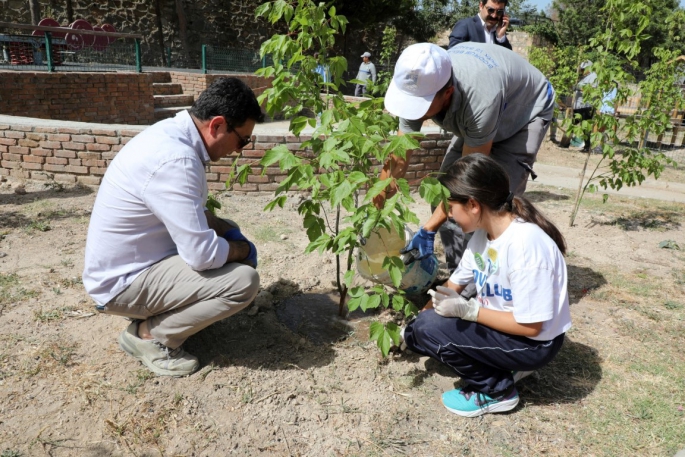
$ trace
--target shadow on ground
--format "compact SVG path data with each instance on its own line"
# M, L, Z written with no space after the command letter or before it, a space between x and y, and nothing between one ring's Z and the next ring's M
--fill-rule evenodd
M553 361L547 366L519 382L517 387L521 396L521 405L530 404L543 405L559 403L573 403L586 397L593 392L602 377L601 359L596 349L581 343L574 342L567 335L561 350Z
M554 360L550 364L527 377L517 383L517 388L521 396L521 402L519 408L528 403L539 405L576 402L592 393L602 377L601 360L595 349L581 343L574 342L567 336L561 349ZM455 377L455 388L465 384L452 369L434 359L428 359L425 364L426 370L417 369L409 374L413 377L411 386L416 388L420 386L435 373L448 377ZM406 356L410 359L420 357L414 353Z
M607 284L605 277L600 273L588 267L567 264L569 304L573 304L578 303L581 299L591 291Z
M44 189L38 190L29 190L26 194L22 195L14 193L0 193L0 205L8 205L6 204L20 205L32 202L36 200L70 198L88 195L95 191L89 187L77 185L67 188L58 183L50 182L43 185Z
M550 200L568 200L571 198L567 195L545 191L527 191L524 196L530 201L534 203L538 203Z
M199 355L201 366L212 364L219 366L239 365L253 369L306 369L310 367L327 365L335 358L335 353L331 348L332 344L345 339L359 330L359 326L369 315L356 310L346 319L338 317L338 298L336 294L323 292L296 293L297 285L292 282L290 294L279 298L273 287L269 287L278 299L273 311L260 312L252 317L246 312L239 313L209 327L190 338L184 346L190 353ZM276 284L283 285L283 280Z
M634 212L628 215L623 215L607 220L593 220L590 226L599 225L603 225L618 226L626 231L651 230L667 231L681 229L680 219L682 216L679 212L664 210L655 210L653 211L644 211Z

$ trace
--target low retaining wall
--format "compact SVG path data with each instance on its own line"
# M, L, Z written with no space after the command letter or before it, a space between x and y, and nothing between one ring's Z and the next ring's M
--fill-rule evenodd
M139 126L77 123L0 116L0 175L27 179L99 185L108 165L127 142L146 127ZM256 133L253 137L254 142L241 152L206 166L207 178L211 190L224 190L230 167L235 160L239 164L254 163L253 172L245 185L234 185L233 190L245 192L272 192L287 175L276 166L266 168L264 175L257 163L267 150L284 143L289 149L306 154L300 144L311 137L304 135L298 138L289 134ZM413 188L417 187L422 177L438 170L451 136L430 132L421 143L421 148L413 156L406 176ZM268 132L269 124L258 125L260 132Z

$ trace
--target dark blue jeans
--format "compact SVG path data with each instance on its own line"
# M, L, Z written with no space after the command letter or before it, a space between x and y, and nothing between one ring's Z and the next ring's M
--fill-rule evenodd
M514 383L511 371L525 371L536 370L545 366L555 357L563 344L564 333L549 341L537 341L521 336L506 334L477 323L456 318L441 317L431 309L422 312L406 327L404 337L408 348L417 353L431 357L449 366L467 383L480 392L493 396L509 390Z

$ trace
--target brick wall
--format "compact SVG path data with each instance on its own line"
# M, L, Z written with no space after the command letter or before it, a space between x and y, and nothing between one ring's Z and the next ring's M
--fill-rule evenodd
M259 96L266 87L270 86L272 78L264 78L247 73L225 74L203 74L183 72L173 72L169 72L172 83L182 84L184 95L192 95L196 97L210 85L215 80L221 77L236 77L242 80L252 89L255 95Z
M102 176L118 151L133 137L145 128L138 126L119 126L84 124L72 122L42 122L38 120L14 120L9 116L4 116L0 123L0 175L27 179L96 185L101 183ZM207 165L207 177L210 189L217 191L226 189L224 184L234 160L239 164L254 163L253 174L244 186L235 185L233 190L247 192L272 192L287 174L276 166L268 167L262 177L262 168L256 165L267 150L279 144L286 144L290 150L306 155L300 144L310 138L304 135L299 138L289 135L257 135L253 136L253 143L241 153ZM437 171L452 135L428 134L421 143L421 149L413 155L406 176L413 188L417 187L421 179L429 173Z
M155 122L154 111L154 101L150 75L133 73L56 73L0 71L0 114L35 117L45 119L57 119L71 121L147 125Z

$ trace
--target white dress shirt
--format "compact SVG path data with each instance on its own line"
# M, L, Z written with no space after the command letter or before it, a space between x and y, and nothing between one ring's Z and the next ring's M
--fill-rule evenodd
M184 110L174 117L155 124L134 137L117 155L106 171L92 211L86 247L83 283L90 296L102 306L128 287L140 273L166 257L178 254L192 269L197 271L218 268L224 265L228 257L229 243L209 228L204 213L208 190L204 166L210 159L200 135L189 113Z
M483 27L485 35L485 43L490 44L494 43L493 39L496 39L498 43L502 43L506 40L506 35L501 38L496 36L497 27L495 25L491 31L489 31L486 23L480 15L478 15Z

